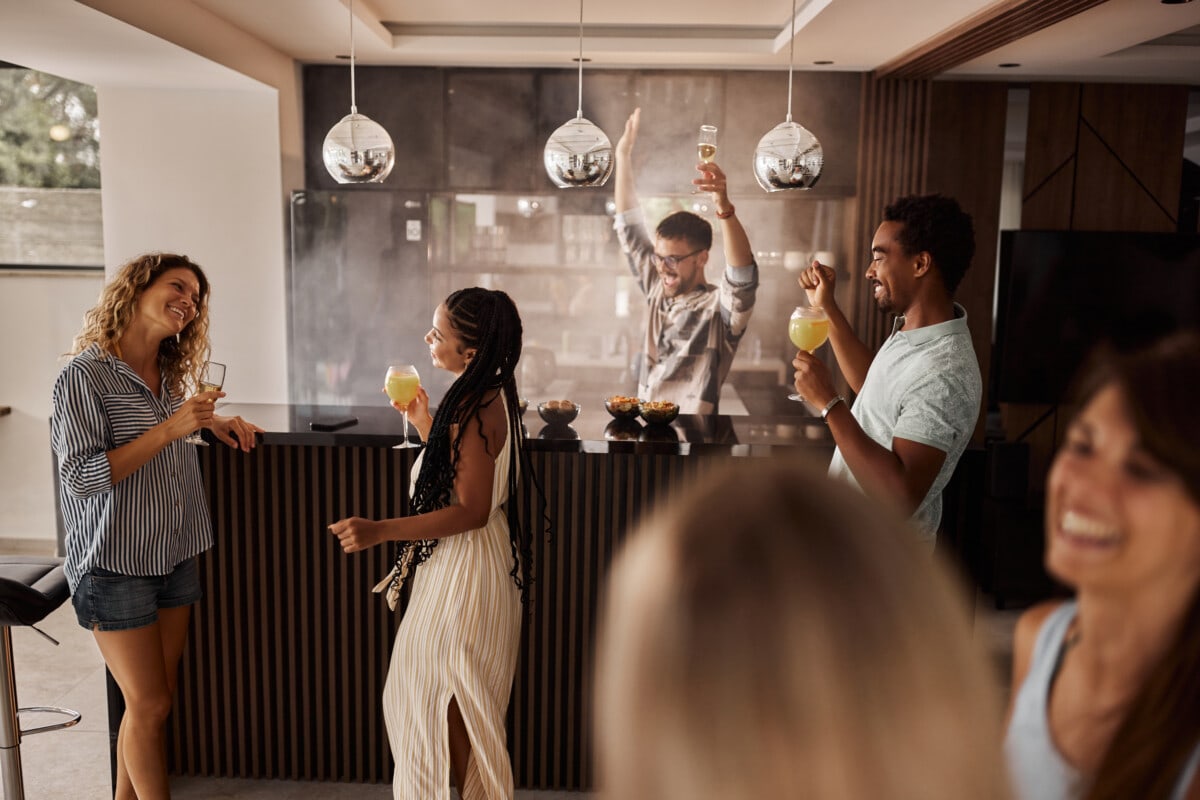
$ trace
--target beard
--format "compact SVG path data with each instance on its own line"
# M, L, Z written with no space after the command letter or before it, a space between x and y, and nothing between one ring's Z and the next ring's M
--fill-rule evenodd
M895 311L895 306L892 296L882 284L876 282L872 284L872 290L873 298L877 306L878 310L884 313L891 313ZM876 294L875 289L881 290Z

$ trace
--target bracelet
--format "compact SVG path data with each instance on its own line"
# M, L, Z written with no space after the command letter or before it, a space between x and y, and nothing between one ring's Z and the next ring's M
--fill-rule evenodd
M718 210L716 213L716 217L719 219L727 219L731 217L735 214L736 209L732 204L727 212L722 212Z
M840 403L845 403L845 398L840 395L837 395L827 403L820 413L821 420L826 420L828 415L835 406Z

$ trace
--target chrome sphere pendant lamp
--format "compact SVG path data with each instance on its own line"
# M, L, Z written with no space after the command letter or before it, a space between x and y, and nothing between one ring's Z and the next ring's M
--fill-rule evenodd
M756 180L765 191L770 192L793 189L810 189L816 184L821 174L824 160L823 150L816 136L804 127L792 120L792 86L794 63L794 49L796 2L792 0L791 39L789 50L788 107L786 120L775 127L762 137L755 151L753 169Z
M580 0L577 116L561 126L551 134L544 148L544 166L551 181L559 188L599 187L604 185L614 170L613 148L609 139L601 129L582 115L583 31L583 0Z
M353 0L350 0L350 50L351 106L350 112L331 128L324 140L322 151L324 165L330 174L337 182L342 184L381 183L390 173L394 165L395 151L391 138L383 127L366 116L358 113L356 105L354 31Z

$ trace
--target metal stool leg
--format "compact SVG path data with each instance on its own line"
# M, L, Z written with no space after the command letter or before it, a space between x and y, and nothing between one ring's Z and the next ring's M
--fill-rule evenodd
M21 736L65 728L78 724L82 715L76 711L59 707L39 706L22 709L18 707L12 646L11 628L3 624L0 628L0 771L2 775L4 800L21 800L25 798L20 750ZM57 714L69 717L64 721L21 730L18 714L22 711Z
M20 755L20 733L12 645L11 630L8 625L0 626L0 769L2 775L5 800L24 800L23 778Z

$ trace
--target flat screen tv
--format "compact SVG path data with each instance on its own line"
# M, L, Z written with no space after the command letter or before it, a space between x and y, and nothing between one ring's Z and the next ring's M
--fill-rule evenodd
M1133 346L1180 327L1200 327L1200 234L1024 231L1002 231L1001 239L991 399L996 402L1061 403L1073 377L1094 345L1106 339L1119 347Z

